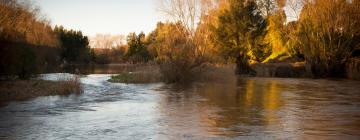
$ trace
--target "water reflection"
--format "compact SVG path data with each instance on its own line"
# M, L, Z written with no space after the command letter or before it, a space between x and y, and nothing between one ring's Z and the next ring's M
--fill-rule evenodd
M125 84L108 82L110 75L97 74L80 77L84 88L84 93L78 96L60 97L56 96L50 97L41 97L27 101L14 102L5 107L0 107L0 138L9 139L229 139L356 139L360 139L360 82L341 80L286 79L268 78L230 78L224 81L218 82L192 83L185 86L157 84ZM52 80L68 76L63 74L44 75L45 79Z
M342 88L332 88L343 85L339 83L348 83L345 81L338 82L323 80L313 80L315 81L300 79L298 80L288 79L240 78L235 80L230 80L225 83L198 83L192 86L182 90L166 87L164 93L166 97L162 103L161 113L165 122L177 122L180 124L175 124L167 123L162 130L175 130L168 135L175 135L180 136L188 131L195 135L190 135L191 137L202 138L209 136L232 137L239 137L257 136L254 138L262 138L270 136L274 138L300 138L325 137L329 136L342 138L356 138L360 134L354 130L360 130L359 119L350 116L352 115L360 116L359 104L360 99L359 91L351 91L354 87L359 88L352 83ZM352 97L352 103L358 106L344 112L345 103L350 100L347 99ZM351 95L346 97L346 99L340 98L337 94L341 91ZM344 105L338 105L339 102Z

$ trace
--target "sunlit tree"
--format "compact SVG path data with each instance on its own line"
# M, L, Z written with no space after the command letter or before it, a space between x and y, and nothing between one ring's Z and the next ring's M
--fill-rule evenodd
M298 41L301 46L301 49L309 66L309 70L316 76L341 76L344 72L344 66L351 55L352 52L359 43L360 33L360 8L359 1L355 0L350 1L346 0L311 0L306 1L300 15L298 33Z
M251 72L248 62L249 58L249 53L251 49L254 45L253 39L257 36L258 32L264 24L264 21L261 15L255 2L254 1L236 0L229 0L228 8L224 8L220 13L218 18L219 22L215 28L216 38L218 42L221 47L224 57L229 60L235 60L237 65L237 73L242 74L247 74Z

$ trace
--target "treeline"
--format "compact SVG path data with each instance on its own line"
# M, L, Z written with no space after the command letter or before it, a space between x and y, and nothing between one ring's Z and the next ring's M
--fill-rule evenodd
M89 45L89 41L87 37L82 35L81 31L67 30L62 27L56 27L53 29L45 18L41 16L39 9L35 8L29 1L5 0L7 1L0 1L0 47L0 74L2 78L17 78L26 79L36 75L36 74L50 71L54 71L59 68L62 64L87 63L91 62L93 57Z
M351 1L343 0L313 0L309 1L305 0L287 0L228 0L221 3L215 8L208 12L207 17L213 19L203 23L210 31L210 35L213 35L213 39L209 42L217 47L226 60L235 60L238 67L237 72L241 74L247 74L252 72L249 66L249 60L265 63L274 62L287 62L305 61L308 69L315 77L334 76L342 76L345 71L345 64L355 50L359 48L360 30L360 26L356 26L360 23L360 2L356 0ZM285 6L298 13L294 13L294 16L298 16L297 20L288 23L285 11Z
M262 62L272 62L288 60L293 61L305 61L307 66L307 71L311 72L314 77L343 76L345 69L345 64L355 50L359 48L360 30L360 26L356 26L360 23L360 1L334 0L289 1L283 0L276 0L272 1L266 0L249 1L233 0L228 0L229 6L224 6L224 8L216 9L215 15L218 16L216 23L211 25L215 30L214 31L216 42L221 45L220 49L224 52L229 56L235 56L239 69L238 73L248 73L245 66L248 60L256 60ZM299 17L297 21L288 22L284 9L287 3L289 7L302 6L298 13ZM234 55L228 55L230 53L234 52L241 52Z
M57 51L55 48L59 43L47 20L42 18L39 14L39 10L33 7L28 3L20 3L15 0L7 0L5 1L0 1L0 46L0 74L8 76L16 75L21 78L28 78L36 71L54 63L60 58L54 58Z
M89 45L89 41L88 37L83 35L81 31L69 30L63 28L65 27L59 26L61 27L55 26L54 31L54 32L57 36L61 44L60 45L60 55L64 63L77 64L87 64L95 60L94 56L95 57L94 53L92 52Z
M128 48L126 43L125 42L125 36L121 35L100 34L98 34L91 38L90 39L90 46L92 47L91 51L94 55L93 59L96 64L120 63L123 63L127 61L124 58Z
M183 1L179 0L172 1L160 0L162 7L160 7L164 12L172 21L165 23L159 23L157 27L152 33L148 35L148 46L153 48L155 53L153 56L160 65L164 77L168 77L169 82L182 81L188 77L194 77L197 70L207 63L226 63L233 62L237 64L237 68L236 72L239 74L254 74L255 71L251 69L250 64L254 62L263 63L286 62L305 62L307 71L315 77L342 77L345 73L345 65L351 57L354 57L360 45L360 1L356 0L240 0L207 0L196 2ZM285 13L285 6L288 11L292 11L297 20L289 22Z
M90 48L90 40L79 31L65 29L61 26L51 27L48 21L39 14L39 10L30 4L13 0L0 1L0 54L0 74L27 78L34 74L43 72L58 66L66 64L87 64L96 63L105 64L113 62L125 62L138 63L155 62L160 65L161 72L166 82L184 82L199 75L203 66L216 63L237 63L237 74L254 74L254 70L250 67L251 63L296 62L305 62L307 71L315 77L336 77L345 75L345 66L349 59L356 56L360 46L360 0L203 0L199 1L167 0L159 0L160 10L170 18L167 22L159 22L154 30L147 35L143 33L130 33L126 38L127 44L122 43L122 37L114 38L99 35L95 41L97 48ZM285 10L293 12L292 16L297 18L293 21L289 21Z

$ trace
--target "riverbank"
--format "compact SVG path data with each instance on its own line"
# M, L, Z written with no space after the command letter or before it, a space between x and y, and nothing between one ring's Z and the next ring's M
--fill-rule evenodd
M250 67L254 70L256 74L254 75L257 77L270 77L291 78L309 78L313 77L311 72L311 68L308 68L310 67L306 65L306 62L285 62L265 63L250 63ZM344 77L342 78L345 78L353 80L360 80L360 58L351 58L346 64Z
M78 78L73 78L75 79L69 79L61 81L57 81L37 80L22 80L4 81L0 81L0 104L3 104L10 101L19 101L26 100L37 97L42 96L66 95L72 94L74 94L72 93L78 94L82 92L82 90L80 82Z
M254 63L250 65L251 67L255 72L257 77L271 77L290 78L299 78L310 77L308 72L306 71L305 62L288 63L286 62L280 62L278 63Z
M284 62L262 63L257 63L255 62L250 64L250 68L251 67L255 74L250 76L261 77L268 77L291 78L312 78L312 75L310 69L306 67L306 62ZM141 84L161 82L163 81L158 65L139 65L135 66L131 66L131 69L126 69L121 72L113 76L107 81L115 83L124 83ZM192 81L198 81L202 82L207 81L225 81L229 79L238 77L234 74L235 69L235 65L228 64L226 65L215 65L206 65L199 70L194 76ZM346 66L346 73L344 78L354 80L360 80L360 59L352 59Z
M117 74L111 76L111 78L107 81L114 83L138 84L143 84L154 83L163 82L165 81L160 71L159 65L151 64L147 64L143 65L137 65L137 66L130 69L125 70ZM228 64L226 65L219 65L216 64L212 65L205 65L197 70L195 75L194 73L191 78L188 82L199 82L218 81L223 82L228 80L231 79L231 80L237 77L234 72L235 70L235 65Z
M121 72L110 77L112 78L107 81L114 83L141 84L151 83L162 82L161 74L160 73L159 66L157 65L145 64L147 65L133 65L135 66L129 65L130 68L125 69Z
M347 78L354 80L360 80L360 58L353 58L351 59L350 59L346 66L347 69L346 70L347 76L346 74Z

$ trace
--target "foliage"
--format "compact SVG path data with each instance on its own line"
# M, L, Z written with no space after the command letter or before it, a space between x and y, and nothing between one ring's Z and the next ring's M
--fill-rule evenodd
M341 76L344 72L344 68L345 64L350 57L352 52L359 43L360 33L360 29L358 25L360 24L360 1L355 1L349 2L345 0L316 0L305 4L302 10L299 21L299 26L297 31L298 35L298 41L301 47L301 50L310 68L309 69L314 76Z
M89 41L87 36L83 36L82 32L81 31L69 30L63 28L65 27L59 26L61 27L56 26L54 30L54 31L58 36L61 42L61 59L69 63L89 63L91 59L90 52Z
M0 0L0 26L1 24L0 33L0 41L24 42L32 45L49 46L53 47L58 45L58 40L57 40L47 19L40 17L39 9L37 8L27 1L11 0Z
M160 71L162 74L165 81L169 83L180 82L186 82L192 79L193 75L197 75L196 71L206 60L202 55L198 53L196 44L193 41L193 40L189 34L184 34L187 32L184 26L179 22L177 23L158 23L156 28L152 34L154 35L152 43L156 51L156 60L160 65Z
M286 16L284 11L283 10L279 10L272 14L267 17L267 22L268 24L266 28L266 34L264 38L265 45L266 44L268 44L271 49L272 54L263 61L266 62L279 56L280 55L282 55L287 52L285 45L286 41L285 36L285 30Z
M145 45L145 34L143 33L139 33L141 34L136 35L136 33L130 33L127 37L127 41L129 48L127 52L126 56L130 61L135 62L146 62L150 59L149 57L149 53Z
M30 3L26 1L10 0L0 1L0 46L0 71L1 75L5 75L8 77L17 77L23 79L27 79L40 72L50 69L59 64L57 52L58 51L56 47L60 44L49 23L46 19L40 17L39 9L34 6Z
M229 7L225 8L221 10L218 19L218 26L215 27L216 41L220 44L222 53L224 57L228 60L235 60L237 64L237 73L242 74L246 74L251 72L248 62L249 59L248 52L257 45L254 40L260 35L265 23L261 15L255 2L251 1L246 2L242 0L229 0Z

